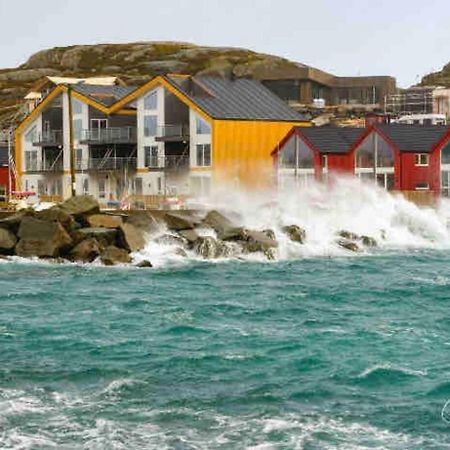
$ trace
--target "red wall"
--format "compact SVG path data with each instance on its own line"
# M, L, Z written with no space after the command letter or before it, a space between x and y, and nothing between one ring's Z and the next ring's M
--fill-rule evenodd
M8 167L4 166L0 166L0 185L8 186ZM14 190L14 184L13 182L12 190Z
M331 174L354 174L354 154L329 154L327 158L328 160L328 172Z
M440 191L440 152L435 151L430 154L429 166L415 166L415 153L401 153L400 185L399 190L416 190L417 184L425 183L429 185L431 191L438 192Z

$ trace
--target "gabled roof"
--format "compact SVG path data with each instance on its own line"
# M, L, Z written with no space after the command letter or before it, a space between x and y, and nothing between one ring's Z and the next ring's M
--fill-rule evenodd
M349 152L355 143L363 134L366 130L364 128L348 127L320 127L312 128L296 127L296 131L301 134L321 153L326 154L330 153L345 154Z
M110 86L100 85L96 85L81 83L72 85L72 90L77 92L82 95L88 97L104 106L108 107L125 97L137 88L130 86L108 85Z
M381 134L385 136L402 152L414 152L427 153L433 151L436 146L446 137L450 131L450 127L446 126L430 125L431 126L417 125L395 124L379 124L374 127L379 130Z
M305 117L293 110L278 97L258 81L240 78L236 79L227 79L222 77L200 76L195 76L190 78L166 77L166 80L179 90L208 115L215 119L261 120L268 121L306 121Z

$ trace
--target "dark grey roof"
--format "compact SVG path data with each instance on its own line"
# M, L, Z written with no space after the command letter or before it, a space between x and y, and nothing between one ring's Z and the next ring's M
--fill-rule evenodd
M8 164L8 148L6 147L0 146L0 167L3 166L7 166Z
M297 131L304 135L309 142L321 153L327 154L332 153L344 154L348 152L352 146L364 132L365 128L347 127L313 127L309 128L305 127L297 127Z
M180 90L201 109L210 116L216 119L230 119L276 121L306 121L305 117L296 112L258 81L247 79L228 79L220 77L202 76L196 76L182 81L176 81L170 78L166 78L169 82Z
M137 88L133 86L122 86L114 85L110 86L100 85L92 85L83 83L80 83L72 85L73 90L96 101L101 104L108 107L120 100L129 94Z
M380 124L376 127L386 136L403 152L422 152L427 153L433 150L434 146L441 140L450 129L450 127L446 126L430 125L431 126L417 125L395 124L384 125L386 124Z

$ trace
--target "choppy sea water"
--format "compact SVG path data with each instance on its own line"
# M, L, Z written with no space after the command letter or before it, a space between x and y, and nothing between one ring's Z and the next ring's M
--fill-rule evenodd
M376 254L351 257L316 257L271 263L229 261L215 264L192 261L182 266L150 270L13 263L0 264L0 448L11 449L389 449L450 449L450 407L444 408L450 396L450 256L447 250L422 250L380 251Z

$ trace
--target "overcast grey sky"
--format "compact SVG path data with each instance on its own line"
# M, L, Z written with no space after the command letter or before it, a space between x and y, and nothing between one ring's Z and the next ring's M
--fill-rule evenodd
M25 61L32 53L45 48L75 44L161 40L181 40L205 45L236 46L287 57L339 75L394 75L401 86L411 85L428 72L439 69L450 60L450 0L211 0L130 0L124 1L108 0L0 0L0 68L13 67Z

